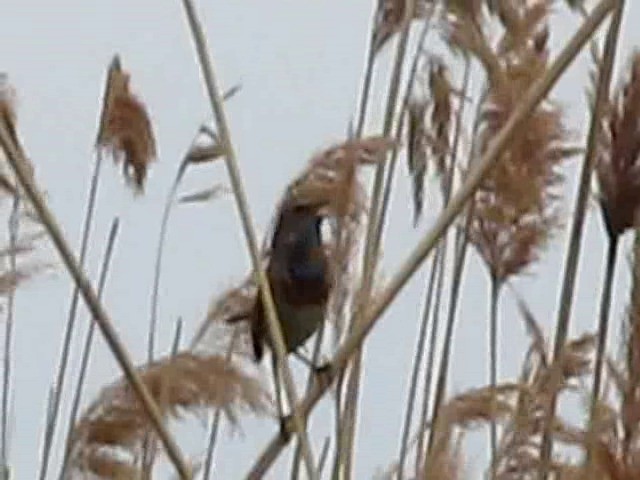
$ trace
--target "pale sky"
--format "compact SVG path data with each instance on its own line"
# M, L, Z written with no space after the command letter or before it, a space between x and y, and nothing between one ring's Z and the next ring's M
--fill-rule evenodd
M158 141L159 159L151 168L145 196L135 198L123 183L119 168L105 164L89 261L89 272L95 279L111 219L119 214L122 225L104 302L119 333L137 363L144 361L155 250L164 200L180 160L200 123L212 118L180 2L112 0L108 2L20 0L0 6L0 70L7 73L18 94L19 129L41 185L71 244L78 245L87 189L93 162L93 143L105 69L116 52L132 76L132 86L149 108ZM199 2L218 74L226 88L241 82L242 90L228 105L228 116L253 217L260 234L265 230L280 193L315 151L342 139L356 107L373 2L363 0L310 2L218 2ZM245 276L250 264L232 197L214 203L176 208L170 225L160 301L159 347L167 352L177 317L185 320L185 339L189 339L204 317L210 298ZM17 291L11 447L11 462L16 480L36 478L47 392L53 380L71 293L70 279L62 267ZM423 268L374 330L367 343L355 478L368 478L396 458L426 272ZM470 256L463 288L450 385L451 394L486 383L488 288L486 270L474 252ZM384 249L383 274L390 277L431 224L440 207L435 182L428 183L426 218L414 231L405 160L399 166ZM592 207L586 230L572 330L575 334L594 327L603 262L603 232L599 210ZM530 274L514 282L546 330L553 329L566 236L562 230ZM217 479L242 478L277 428L275 424L247 417L242 421L243 435L223 435L217 455ZM529 341L508 290L501 304L501 378L514 378ZM584 97L588 56L584 54L552 93L567 109L569 124L582 138L586 116ZM91 363L84 405L121 372L100 338ZM394 49L390 44L381 55L367 133L378 134L384 105L388 67ZM185 194L226 180L223 164L191 170L182 187ZM628 292L627 239L620 261L612 335L617 335ZM640 31L632 27L640 17L640 3L628 1L621 51L624 65L630 49L640 41ZM332 426L331 403L325 400L312 418L315 455ZM178 437L187 455L204 452L206 431L195 423ZM50 478L56 478L73 381L67 381ZM484 461L484 431L468 442L468 478L477 478L475 466ZM576 27L578 19L564 15L558 22L565 30L552 29L553 56ZM89 319L82 307L74 343L71 380L76 377L81 341ZM565 191L565 214L571 213L578 160L574 160L566 171L570 181ZM268 478L282 478L289 465L290 454L283 455ZM303 392L304 378L297 368L298 392ZM434 36L433 50L443 51Z

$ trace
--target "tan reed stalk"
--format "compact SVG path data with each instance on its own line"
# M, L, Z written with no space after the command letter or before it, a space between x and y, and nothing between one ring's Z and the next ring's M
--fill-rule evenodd
M419 329L408 392L404 419L402 428L397 473L397 479L404 479L404 468L409 447L409 439L418 387L418 377L422 366L426 343L427 343L429 320L432 314L432 308L434 297L436 290L436 277L440 285L440 280L443 276L444 257L443 252L446 243L441 243L438 246L432 262L430 275L426 287L424 305ZM426 382L423 388L425 395L428 395L428 388ZM433 327L430 334L430 338L435 339L434 331Z
M420 419L416 441L416 454L415 463L417 472L422 464L421 457L424 447L426 436L429 405L431 398L436 346L437 344L440 310L443 288L443 278L440 278L436 296L436 306L433 313L433 324L423 384L423 398ZM456 113L455 129L452 142L452 149L449 164L443 183L443 191L444 205L448 203L452 190L456 167L458 163L458 155L462 136L465 101L470 87L471 64L469 57L465 54L464 67L460 103ZM440 275L444 277L445 260L443 258ZM456 308L449 304L449 312ZM453 262L456 266L458 261L456 256ZM456 285L452 285L452 289L457 288ZM458 271L454 267L454 273ZM454 251L456 245L454 240Z
M189 480L191 476L191 470L183 458L177 445L166 428L158 409L146 387L142 384L129 355L113 327L110 319L104 308L97 298L96 294L65 239L61 229L31 177L26 159L13 143L5 121L0 121L0 144L6 153L7 159L19 182L59 253L74 282L78 285L91 314L98 323L108 345L115 357L143 407L152 422L171 461L174 465L182 480Z
M436 221L429 233L423 238L374 301L362 323L356 327L338 350L328 368L327 376L333 379L338 371L344 366L374 326L376 322L435 247L441 238L457 217L496 161L507 146L511 136L527 117L545 97L600 25L617 4L617 0L601 0L570 39L542 78L538 79L523 95L520 103L495 137L480 160L471 170L463 183ZM256 479L262 477L288 443L287 439L276 436L267 446L249 472L247 478ZM323 385L316 385L297 407L297 411L303 416L307 416L328 388L328 382Z
M427 306L423 312L419 336L414 357L405 420L403 428L398 468L398 478L404 478L404 467L408 448L409 436L417 390L418 374L422 365L428 322L431 315L430 308L431 299L426 302ZM439 269L435 293L436 297L430 336L429 355L425 368L424 399L423 406L428 403L431 380L431 371L437 342L444 277L447 254L447 236L445 235L438 246L434 262L439 262ZM445 140L438 150L443 151L441 159L439 151L435 160L441 177L443 200L445 206L449 199L455 173L456 147L450 153L448 124L450 123L451 109L450 104L446 109L445 117L440 119L441 124L431 126L435 131L441 130L444 137L437 140ZM422 180L414 182L414 207L416 212L415 221L419 218L422 206L421 193L416 190L421 187ZM453 142L459 142L462 121L463 103L461 103L457 113L458 120ZM465 69L462 92L466 92L469 78L469 70ZM432 88L431 96L434 97L434 112L438 102L436 88ZM433 83L434 74L439 76L440 69L432 70L430 83ZM447 93L445 101L449 105L450 85L447 80ZM431 284L426 294L430 297L434 294ZM449 156L449 165L445 168L444 164Z
M372 14L371 25L367 47L366 59L364 69L364 73L360 90L360 97L355 130L355 137L358 138L362 137L365 122L367 115L374 69L375 65L376 53L374 46L375 31L378 8L372 8Z
M558 196L555 190L563 179L559 169L561 162L574 152L566 146L567 134L560 109L551 103L546 102L533 112L505 153L504 158L481 186L475 197L474 215L470 227L470 240L487 266L490 281L489 310L489 384L494 389L498 382L498 304L502 286L510 278L519 274L535 262L551 234L558 226ZM529 86L544 73L548 63L549 12L552 2L547 0L536 2L501 2L496 13L504 30L497 47L490 46L485 26L475 26L480 22L468 14L457 15L451 23L451 42L470 53L480 61L486 72L488 87L486 100L482 108L482 125L479 144L481 151L519 101L519 92ZM496 422L490 421L491 478L495 478L498 432Z
M553 360L557 359L564 347L568 333L577 276L578 263L581 251L582 234L587 210L590 191L592 173L596 164L598 139L600 135L601 127L600 119L608 102L612 72L616 54L623 13L623 0L618 4L610 24L605 41L603 62L600 66L585 156L581 169L579 187L575 203L574 211L565 260L562 286L559 299L553 351ZM541 460L540 479L547 479L552 456L551 418L554 418L557 404L556 395L551 396L547 416L544 422L545 427L541 448ZM551 374L559 375L559 371Z
M312 365L320 365L320 354L326 328L326 323L322 323L317 332L312 354ZM291 470L291 479L296 480L299 478L301 457L301 451L300 442L298 441L294 452ZM310 369L307 379L306 394L310 392L314 381L317 377L317 373L312 369ZM321 466L326 459L319 458L318 462ZM318 474L321 479L321 469L318 469ZM328 444L327 447L327 451L324 455L328 454Z
M386 162L380 162L376 168L372 190L368 222L363 255L363 280L356 299L356 308L352 321L352 326L357 327L364 315L364 306L370 298L377 265L379 245L381 230L378 225L383 189L383 184ZM343 417L343 430L340 436L340 448L337 458L337 463L341 469L339 473L345 480L349 480L353 473L353 461L358 409L360 398L361 367L363 351L359 348L352 362L348 375L346 396ZM397 46L390 80L382 134L386 139L391 134L396 111L400 87L402 72L407 46L411 23L416 11L416 0L405 0L401 31Z
M63 461L58 479L64 480L66 475L70 452L71 440L72 431L77 419L91 354L95 329L95 322L91 319L86 333L81 358L80 369L73 396L71 410L69 416L65 445L65 450ZM102 297L106 283L116 238L119 230L119 220L116 216L112 223L107 240L100 273L97 292L98 300L102 301Z
M418 44L414 53L406 88L400 111L400 117L396 126L395 140L399 143L404 127L404 116L418 69L419 62L422 57L425 43L431 22L431 14L429 13L424 20L419 36ZM391 182L388 177L385 186L382 207L385 211L389 202L390 186ZM389 171L391 172L395 165L397 157L399 153L399 149L394 149L391 153L391 158ZM406 9L407 5L405 5L406 13L411 13ZM359 127L363 124L358 123ZM358 132L362 132L359 128Z
M441 378L446 379L449 362L449 354L453 340L453 328L457 312L462 274L466 257L466 243L472 212L471 205L463 215L466 219L463 228L458 230L454 238L454 259L450 293L447 314L447 325L440 363ZM424 383L425 387L416 442L415 472L419 471L423 463L423 457L427 435L427 425L432 392L432 384L435 367L436 332L433 332L426 367ZM466 103L462 102L457 113L452 155L447 179L448 185L444 193L448 203L455 169L458 164L458 156L462 135L464 108ZM462 99L466 98L470 87L471 73L471 58L465 54L464 78L462 92ZM472 138L474 138L479 122L475 119ZM439 381L441 393L445 391L445 384ZM474 145L472 141L470 151L474 152ZM438 318L434 318L434 327ZM462 237L462 244L459 237ZM438 314L437 310L434 315Z
M275 365L282 373L285 389L290 405L293 410L292 414L295 431L300 438L308 477L312 480L317 477L311 447L302 418L295 409L297 398L295 386L286 358L286 353L281 330L268 281L260 260L260 255L254 228L251 220L247 201L230 135L223 104L222 96L218 87L213 68L213 64L209 54L205 35L191 0L183 0L182 2L188 21L195 45L199 62L209 98L219 132L220 143L224 147L225 155L225 161L240 215L245 236L256 275L265 307L269 334L273 342L276 361ZM279 375L274 371L274 378L277 389Z
M455 322L457 315L457 309L459 305L460 291L468 246L467 235L473 212L473 205L470 205L467 211L464 229L459 235L463 237L455 254L446 327L444 337L444 342L437 376L431 413L431 423L432 427L429 431L429 436L425 450L424 445L427 431L428 409L429 396L425 396L420 427L418 432L419 436L417 448L416 471L420 469L429 457L428 453L435 444L435 436L437 431L434 427L437 423L446 392L449 366L452 346ZM424 395L431 395L430 391Z
M360 88L360 97L355 130L354 135L356 139L362 137L370 100L371 88L375 64L375 60L377 57L374 45L376 23L379 7L373 9L373 12L369 37L367 47L367 51L362 84ZM342 428L341 416L342 412L342 392L346 376L346 372L341 372L336 381L335 410L335 435L337 440L336 449L336 460L342 450L341 434ZM298 442L294 456L294 465L299 464L300 452L300 447ZM338 230L337 235L338 239L337 243L339 246L344 233L342 227L338 225ZM298 467L294 466L293 474L297 475ZM339 277L338 282L346 280L342 277ZM337 468L338 462L334 462L334 468ZM342 287L338 284L335 289L339 289Z

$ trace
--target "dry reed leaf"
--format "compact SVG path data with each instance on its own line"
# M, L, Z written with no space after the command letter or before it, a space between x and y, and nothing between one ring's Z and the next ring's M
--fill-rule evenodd
M429 159L433 159L437 173L440 177L444 196L448 184L446 160L450 151L450 130L453 119L453 99L455 92L450 80L448 68L442 59L436 56L430 56L427 61L428 77L428 87L423 98L410 100L407 107L408 119L408 160L409 172L413 182L414 224L418 221L423 209L424 199L424 179L427 172Z
M626 230L637 226L640 200L640 51L635 51L631 56L628 78L616 92L610 102L610 106L603 117L603 128L599 139L597 173L601 193L600 202L606 227L610 236L618 236Z
M134 183L138 192L143 191L149 165L156 157L156 142L151 122L145 105L130 90L130 74L123 70L118 56L116 55L109 66L96 145L110 153L116 163L122 162L125 179Z
M429 137L429 132L427 131L426 118L428 103L426 100L410 101L407 108L408 124L407 134L408 152L407 158L409 173L413 182L414 223L421 214L424 201L424 180L427 173L428 165L428 155L426 141Z
M246 411L261 415L270 410L270 398L258 380L248 375L222 356L205 356L184 352L157 361L140 369L140 376L165 418L180 419L183 412L197 413L203 409L220 408L233 425L237 425L240 414ZM146 436L152 427L131 386L122 379L103 390L98 398L87 410L75 427L71 438L73 467L77 469L91 469L110 465L112 460L119 466L125 457L131 461L139 451ZM130 468L135 468L133 463L129 462Z
M223 185L215 185L215 186L190 194L184 195L179 198L179 203L185 204L190 203L201 203L206 202L217 199L221 196L229 193L229 189Z
M217 143L206 145L195 145L190 148L185 157L185 162L191 164L210 163L216 160L224 158L226 154L226 149L221 145Z

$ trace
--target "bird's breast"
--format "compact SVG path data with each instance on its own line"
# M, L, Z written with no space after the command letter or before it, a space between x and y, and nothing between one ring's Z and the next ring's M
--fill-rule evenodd
M324 319L326 311L326 306L324 303L320 305L299 305L293 306L288 303L280 302L277 306L279 319L283 333L286 347L288 352L295 350L300 346L312 335L317 331Z

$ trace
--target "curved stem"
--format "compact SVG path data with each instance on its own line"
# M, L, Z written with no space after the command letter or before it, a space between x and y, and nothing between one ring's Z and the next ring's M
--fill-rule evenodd
M178 170L170 191L167 196L162 217L154 267L154 280L151 298L151 311L148 336L147 355L149 363L153 361L155 350L159 297L159 289L161 276L163 253L167 235L168 223L170 215L179 184L186 170L186 162L182 162Z

